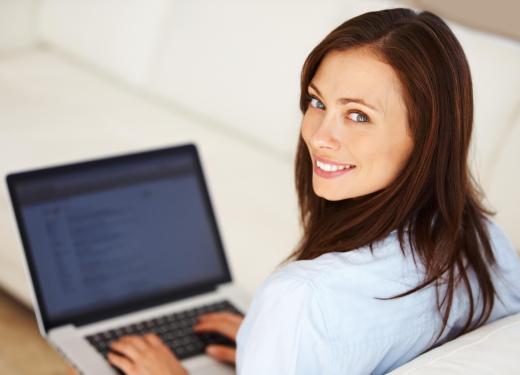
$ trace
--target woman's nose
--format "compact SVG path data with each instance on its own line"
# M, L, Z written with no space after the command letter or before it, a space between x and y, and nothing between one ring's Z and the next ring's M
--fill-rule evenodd
M336 119L332 116L328 116L323 118L323 120L316 129L311 138L311 142L312 146L316 149L328 149L335 150L339 148L340 143L336 134L335 133L337 124L336 123Z

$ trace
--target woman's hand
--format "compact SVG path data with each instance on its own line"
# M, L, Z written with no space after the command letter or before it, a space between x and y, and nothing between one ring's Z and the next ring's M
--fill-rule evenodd
M213 313L210 313L199 316L198 322L193 327L194 332L215 332L227 337L232 340L236 341L236 336L240 326L244 318L240 315L229 312L217 312ZM206 347L206 353L217 360L234 364L236 361L236 349L226 346L213 344Z
M181 365L176 357L156 334L149 334L142 336L125 336L112 342L111 346L112 352L107 355L110 363L119 368L127 375L188 375L187 371ZM229 312L215 312L199 316L198 321L193 327L194 332L212 332L221 334L235 341L238 330L244 318L240 315ZM207 346L206 353L217 360L234 364L236 360L236 349L226 346L213 344ZM69 369L68 375L78 375L73 369Z
M149 333L142 336L137 336L131 335L122 337L116 340L111 343L111 351L107 356L109 362L120 369L127 375L188 375L188 372L181 365L179 361L171 351L157 335L153 333Z
M111 347L112 351L107 356L109 362L120 369L127 375L188 375L188 372L181 365L179 361L171 351L156 334L150 333L143 336L135 336L131 335L122 337L112 342ZM69 368L67 375L79 375L74 369Z

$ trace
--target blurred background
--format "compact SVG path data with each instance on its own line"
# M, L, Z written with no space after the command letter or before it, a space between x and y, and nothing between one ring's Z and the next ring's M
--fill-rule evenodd
M255 1L241 0L0 0L0 170L3 177L10 172L195 141L199 150L234 280L252 295L259 284L294 247L300 234L293 178L293 160L301 117L298 107L300 70L307 54L332 29L353 16L372 10L397 7L431 10L445 19L458 37L468 57L474 81L475 123L470 165L486 193L488 204L498 212L496 219L519 249L520 233L517 218L520 213L520 170L520 27L517 21L520 7L516 0L470 1L277 0ZM5 187L0 190L0 374L63 374L66 365L38 336L31 310L31 294L22 263L22 254Z

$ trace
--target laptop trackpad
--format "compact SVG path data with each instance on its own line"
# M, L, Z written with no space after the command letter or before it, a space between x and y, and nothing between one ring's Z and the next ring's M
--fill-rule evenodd
M195 371L191 372L190 371L190 375L209 375L207 374L216 375L234 375L236 371L232 368L228 366L216 364L204 368L200 368Z
M193 358L183 360L182 362L183 366L187 369L190 375L235 375L235 368L231 365L220 362L206 355L201 355Z

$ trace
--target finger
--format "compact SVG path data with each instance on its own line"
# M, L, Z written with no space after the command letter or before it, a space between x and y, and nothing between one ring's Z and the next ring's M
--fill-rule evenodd
M138 361L142 354L141 353L137 348L130 343L128 342L118 341L114 341L110 346L111 351L114 351L119 353L127 357L133 361L136 362Z
M226 321L213 321L211 322L203 322L198 324L191 329L196 332L214 332L219 333L235 341L238 329L237 325L230 323Z
M133 346L136 350L141 351L143 351L147 349L148 344L146 340L141 336L131 335L127 336L124 336L119 339L120 342L129 345Z
M69 368L67 374L68 375L78 375L78 374L75 369L71 368Z
M180 369L182 368L180 361L175 354L162 340L158 335L151 333L153 334L148 334L144 336L147 341L148 339L150 346L151 350L156 351L154 352L162 357L162 361L167 359L175 366ZM178 372L174 371L173 373L178 374L188 374L185 372Z
M210 322L208 323L200 323L192 328L194 332L200 332L198 333L207 332L212 332L221 334L229 338L234 340L236 335L235 331L235 327L226 322Z
M137 375L137 370L134 364L128 359L122 356L112 353L108 353L107 357L109 362L120 369L127 375Z
M244 316L242 315L237 314L233 313L231 313L227 315L227 317L228 321L234 324L239 325L240 325L243 320L244 320Z
M162 340L157 334L153 333L147 333L149 334L145 334L143 337L148 343L150 345L153 347L160 347L165 346L164 342Z
M236 314L228 311L222 311L220 312L208 313L201 315L197 316L199 321L220 320L226 320L233 321L241 318L241 315Z
M212 357L218 360L231 363L235 363L236 357L236 349L220 345L209 345L206 349L206 353Z
M242 316L234 313L228 312L219 312L215 313L207 314L203 316L199 316L196 324L205 323L222 322L226 322L235 325L240 325L241 321L244 320Z

